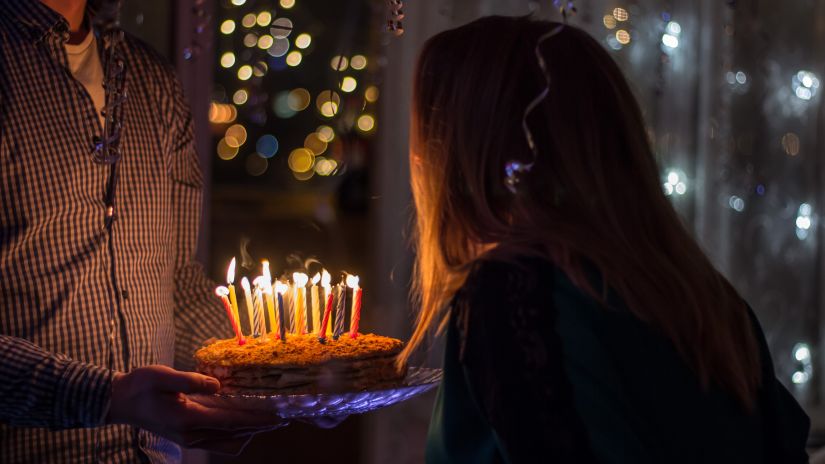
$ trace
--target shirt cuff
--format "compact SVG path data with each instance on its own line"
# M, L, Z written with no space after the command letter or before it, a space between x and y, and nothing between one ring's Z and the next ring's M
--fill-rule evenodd
M77 427L95 427L104 425L110 407L111 395L112 371L98 366L67 360L55 392L55 422L66 428Z

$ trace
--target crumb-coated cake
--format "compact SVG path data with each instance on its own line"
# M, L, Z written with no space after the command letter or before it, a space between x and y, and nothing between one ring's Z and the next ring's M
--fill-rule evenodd
M404 345L400 340L372 334L361 334L355 339L346 334L335 340L328 338L322 343L316 335L289 335L286 342L271 337L265 342L259 338L250 340L244 345L239 345L236 339L219 340L198 350L195 354L199 372L217 378L221 383L221 393L328 393L367 390L396 382L406 376L406 369L396 369L395 360Z

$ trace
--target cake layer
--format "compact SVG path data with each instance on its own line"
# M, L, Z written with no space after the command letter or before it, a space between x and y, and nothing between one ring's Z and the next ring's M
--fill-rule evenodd
M199 371L220 380L224 393L263 393L267 392L286 393L313 393L355 391L379 387L402 379L407 372L396 369L395 358L402 348L402 343L398 340L366 333L354 339L346 335L336 340L327 339L323 344L314 335L293 335L288 337L286 343L272 339L266 342L252 340L240 347L235 340L222 340L201 349L195 354Z

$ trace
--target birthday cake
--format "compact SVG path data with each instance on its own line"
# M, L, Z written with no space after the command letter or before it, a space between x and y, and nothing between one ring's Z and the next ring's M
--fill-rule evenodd
M331 393L368 390L395 383L406 376L406 368L400 370L395 367L395 356L401 351L403 343L397 339L371 334L359 334L354 338L345 333L336 340L329 337L322 343L316 334L291 334L285 342L271 337L267 340L253 339L242 345L235 339L220 340L198 350L195 354L199 372L217 378L221 383L221 393L286 394L319 393Z

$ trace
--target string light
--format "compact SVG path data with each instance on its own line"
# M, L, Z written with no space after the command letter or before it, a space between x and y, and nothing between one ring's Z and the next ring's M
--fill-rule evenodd
M302 56L301 52L297 50L293 50L287 54L286 58L286 62L288 66L294 67L299 66L302 60Z
M792 382L798 385L807 383L811 378L813 374L813 369L812 356L810 348L807 343L798 343L792 348L793 360L798 363L798 367L794 372L791 377Z
M295 44L297 48L302 49L306 49L311 44L312 38L310 34L304 33L300 33L295 39Z
M361 70L365 68L367 64L367 58L363 55L354 55L350 60L350 65L353 69L357 70Z
M629 15L626 9L619 7L618 7L613 10L613 16L616 20L621 22L626 21L629 19Z
M678 171L674 170L670 170L667 174L664 184L664 191L666 195L670 196L674 194L679 195L684 195L687 190L687 186L685 176Z
M362 132L367 133L373 130L375 126L375 121L374 117L368 114L360 115L357 121L357 128Z
M729 206L734 210L738 212L742 212L745 207L745 203L743 199L735 195L734 195L729 198Z
M247 138L247 133L246 129L242 124L236 124L231 126L226 130L225 137L228 145L240 147L246 142Z
M277 152L279 148L279 143L277 139L274 135L266 134L261 136L256 143L256 150L258 154L262 157L266 158L270 158L274 156Z
M233 52L227 52L222 55L220 59L220 63L223 68L231 68L236 63L236 58Z
M323 125L316 128L316 133L319 139L325 142L329 143L333 141L335 136L335 133L331 126Z
M220 159L225 160L230 160L236 157L239 151L238 146L230 146L224 137L218 143L216 151Z
M273 45L274 41L273 37L267 34L265 34L258 38L257 44L258 48L264 50L268 49Z
M286 9L290 9L295 6L295 0L280 0L279 4L282 8Z
M244 37L243 42L246 47L251 48L256 46L258 42L258 37L256 34L249 32L251 33L247 33Z
M625 45L629 43L631 39L629 32L623 29L621 29L617 31L615 35L617 40L620 44Z
M303 173L312 169L314 164L314 156L312 152L305 148L297 148L291 152L288 158L288 167L294 172Z
M316 132L308 134L304 141L304 147L312 152L316 156L323 154L326 150L328 145L326 141L322 140Z
M377 87L373 85L368 87L365 91L365 98L368 102L373 103L377 101L379 97L379 92L380 94L378 87Z
M339 71L343 71L347 69L348 65L348 59L343 56L334 56L331 60L330 65L333 70Z
M236 25L235 21L231 19L227 19L221 23L220 30L222 34L228 35L235 31Z
M608 29L613 29L615 28L617 24L616 20L613 15L605 15L603 18L603 22L604 26Z
M232 5L237 6L241 6L245 4L246 2L246 0L231 0Z
M237 73L238 79L242 80L243 81L248 80L252 75L252 67L248 65L243 65L238 69Z
M792 78L792 88L796 96L802 100L811 100L816 94L819 84L819 79L813 72L801 70L796 73Z
M812 207L807 203L802 203L798 209L798 213L795 221L797 238L800 240L805 240L808 236L813 223L812 214Z
M257 16L256 21L259 26L264 27L269 26L272 21L272 16L270 12L266 11L261 11Z
M340 87L342 91L348 93L354 91L357 86L357 80L350 76L346 76L342 79Z
M306 89L302 88L297 88L290 91L287 98L287 104L291 110L296 111L301 111L305 109L309 106L311 98L310 93Z
M238 89L233 95L233 102L237 105L241 105L245 104L248 100L248 92L244 89Z
M244 27L248 28L252 28L256 23L256 15L252 13L249 13L243 17L241 23Z

